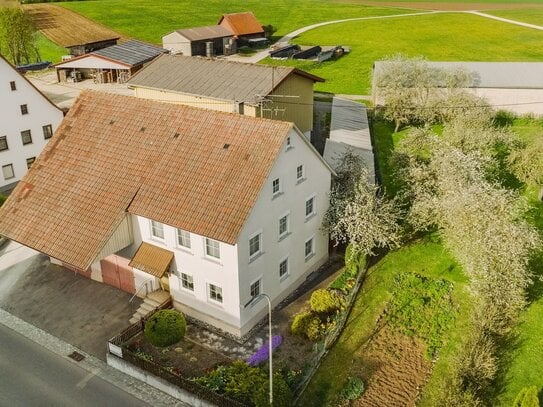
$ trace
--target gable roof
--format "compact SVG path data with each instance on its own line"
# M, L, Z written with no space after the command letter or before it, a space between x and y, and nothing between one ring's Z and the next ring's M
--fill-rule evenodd
M222 59L212 59L175 55L163 55L141 70L128 81L128 87L143 87L171 91L181 93L204 96L220 100L243 102L252 105L257 104L258 95L267 96L290 75L298 75L314 81L323 82L323 79L292 67L278 67L229 61Z
M29 80L27 79L25 75L20 72L1 54L0 55L0 62L4 61L6 65L10 67L19 77L27 83L42 97L50 104L55 108L60 111L64 113L60 108L56 105L42 92Z
M142 42L135 40L131 40L124 43L100 49L92 52L91 54L101 56L111 60L123 63L133 66L139 65L149 61L161 54L167 53L167 50Z
M155 220L230 244L234 244L265 182L286 137L293 127L291 123L251 117L92 91L84 90L32 167L0 209L0 234L76 267L87 269L128 212Z
M178 33L187 39L191 41L197 41L201 40L219 38L228 37L232 37L233 33L228 29L219 25L215 25L211 26L197 27L177 30L174 32Z
M251 12L244 12L238 13L224 14L219 21L218 23L220 26L222 22L226 23L236 36L240 36L260 33L264 33L261 23L256 19L255 15Z
M499 88L522 89L543 89L543 62L443 62L427 61L426 64L432 68L444 69L453 71L459 69L464 70L473 75L473 88ZM387 62L385 61L377 61L374 65L374 78L377 77Z

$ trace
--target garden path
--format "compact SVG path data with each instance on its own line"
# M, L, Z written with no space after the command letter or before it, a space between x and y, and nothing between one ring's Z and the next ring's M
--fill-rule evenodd
M539 30L543 30L543 26L521 22L519 21L508 19L492 15L477 11L470 11L466 12L468 13L495 20L503 22L520 26L534 29Z

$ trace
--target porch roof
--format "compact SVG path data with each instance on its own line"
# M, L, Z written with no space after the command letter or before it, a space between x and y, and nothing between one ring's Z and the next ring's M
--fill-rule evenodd
M174 253L170 251L148 243L142 242L129 264L129 266L133 267L159 278L160 278L168 271L170 264L174 257Z

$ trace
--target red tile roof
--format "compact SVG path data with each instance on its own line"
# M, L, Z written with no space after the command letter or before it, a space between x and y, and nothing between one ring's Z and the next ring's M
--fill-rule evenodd
M0 210L0 234L79 268L87 269L128 211L176 227L231 244L235 243L288 133L292 127L291 123L251 117L86 90L80 96L44 150Z
M241 13L224 14L219 21L218 24L223 26L229 29L233 32L235 36L240 36L260 33L264 36L264 31L260 22L256 19L255 15L251 12L245 12Z

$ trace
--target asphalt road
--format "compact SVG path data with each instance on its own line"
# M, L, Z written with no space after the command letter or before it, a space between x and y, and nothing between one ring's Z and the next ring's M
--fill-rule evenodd
M75 406L79 407L88 406L113 406L117 407L126 406L135 407L148 405L96 376L95 374L81 368L74 363L45 349L0 323L0 406L23 406L27 407L40 406Z

